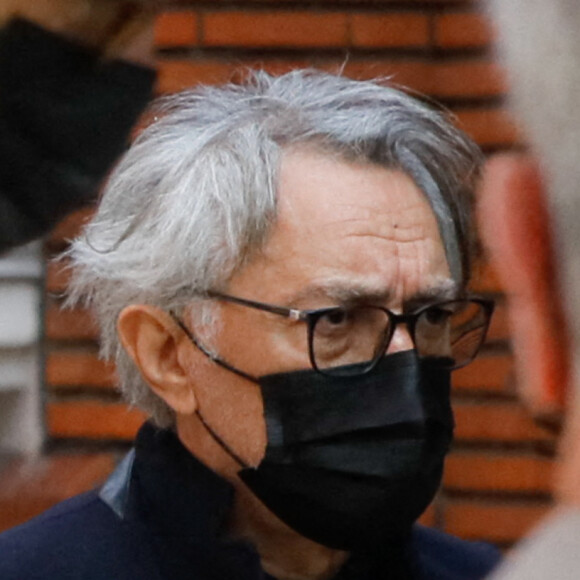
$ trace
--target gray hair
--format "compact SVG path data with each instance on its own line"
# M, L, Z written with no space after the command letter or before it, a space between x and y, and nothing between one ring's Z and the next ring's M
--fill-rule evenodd
M490 6L500 34L500 47L512 80L512 96L517 112L524 122L527 133L538 156L547 183L549 208L555 223L556 249L561 266L562 284L576 351L573 358L580 361L580 234L580 106L579 102L580 88L580 3L575 0L496 0Z
M475 245L471 211L474 183L479 174L481 162L479 149L441 113L437 112L400 91L374 82L362 82L315 71L294 71L276 78L264 72L253 72L243 84L229 84L219 87L204 86L159 100L150 113L153 123L141 133L110 177L96 215L68 252L74 272L70 290L71 304L81 300L94 307L101 329L102 356L116 359L122 390L129 401L145 410L161 426L172 424L172 413L148 387L119 343L115 326L120 311L129 304L142 303L179 311L209 290L224 287L233 274L263 245L276 218L276 179L281 153L286 148L308 144L345 159L378 164L407 173L426 196L437 218L453 277L461 284L467 284Z

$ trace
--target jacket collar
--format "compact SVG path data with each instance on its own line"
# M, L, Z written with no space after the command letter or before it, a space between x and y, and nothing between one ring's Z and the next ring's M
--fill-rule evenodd
M264 580L271 578L262 571L259 556L251 545L227 536L225 526L233 498L233 488L189 453L173 431L157 429L147 422L138 433L135 447L124 459L100 491L99 497L127 524L135 524L147 530L151 537L163 576L175 580L190 580L194 578L235 578L241 580Z
M129 452L101 489L100 498L122 519L128 521L137 519L152 526L157 532L166 535L197 538L201 541L223 535L225 522L232 503L233 489L229 484L200 462L185 448L172 430L161 430L146 422L138 433L135 448Z

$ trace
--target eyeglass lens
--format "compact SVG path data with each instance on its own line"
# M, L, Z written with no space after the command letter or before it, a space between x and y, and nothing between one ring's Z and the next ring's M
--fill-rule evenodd
M394 331L394 319L383 309L370 306L356 306L349 308L338 308L330 310L318 318L312 329L312 355L317 369L327 374L347 374L364 372L365 367L357 366L366 363L370 366L385 353ZM489 311L479 302L468 300L457 300L432 305L416 314L414 325L410 330L414 334L415 346L420 357L437 358L448 368L458 368L470 362L476 354L484 340L489 320ZM350 371L347 365L358 365Z

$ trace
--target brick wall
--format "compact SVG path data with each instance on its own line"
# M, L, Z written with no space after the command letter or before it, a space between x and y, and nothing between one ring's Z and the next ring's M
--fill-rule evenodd
M489 153L518 145L518 132L504 105L505 82L489 48L493 36L481 13L482 2L474 0L277 0L177 2L158 19L156 38L160 71L159 93L178 90L199 82L214 83L228 80L239 68L259 66L277 73L298 66L312 66L361 78L385 76L442 102L456 114L458 122ZM464 537L490 540L506 547L522 535L549 507L552 465L544 433L531 422L515 398L504 306L498 282L485 264L476 290L500 299L487 348L480 360L455 375L454 398L457 422L457 442L447 465L443 488L422 520ZM59 312L59 294L66 284L63 273L49 265L47 278L46 325L46 416L50 451L59 459L63 450L82 452L92 477L80 478L83 487L98 480L128 444L142 420L140 412L127 410L114 391L113 369L98 361L95 332L86 311ZM66 221L50 238L47 247L50 254L59 250L87 216L81 213ZM0 507L9 495L0 491ZM81 460L74 469L83 469ZM77 491L70 485L66 493Z

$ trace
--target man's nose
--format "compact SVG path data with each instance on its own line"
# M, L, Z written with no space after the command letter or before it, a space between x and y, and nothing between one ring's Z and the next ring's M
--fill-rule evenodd
M414 348L414 344L409 331L406 324L399 324L396 328L390 343L387 349L387 354L390 354L402 351L410 350Z

